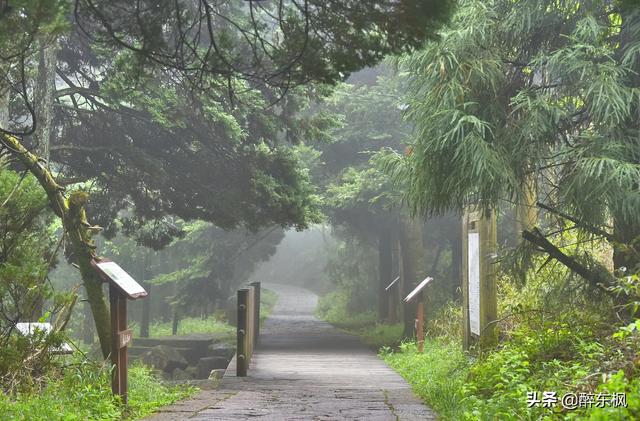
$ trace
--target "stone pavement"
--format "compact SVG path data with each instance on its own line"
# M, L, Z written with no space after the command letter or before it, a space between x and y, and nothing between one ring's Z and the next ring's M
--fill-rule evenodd
M267 319L261 332L260 346L253 356L248 377L242 378L235 377L235 371L230 368L218 389L202 391L195 397L164 408L158 413L146 419L156 421L191 419L196 420L358 420L376 421L389 420L434 420L437 416L413 395L408 384L354 336L343 333L313 316L318 296L305 289L284 285L263 283L263 287L274 291L280 296L271 316Z

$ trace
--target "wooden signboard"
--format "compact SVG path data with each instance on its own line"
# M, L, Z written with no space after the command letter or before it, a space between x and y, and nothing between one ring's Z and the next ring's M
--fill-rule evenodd
M417 295L421 293L424 288L433 280L431 277L428 277L422 281L419 285L404 298L404 302L408 303L409 302L414 299Z
M133 332L127 328L127 313L126 304L128 300L143 298L147 296L146 290L118 265L108 259L95 259L90 262L94 268L100 275L103 280L109 284L109 293L111 320L111 360L115 367L112 376L112 392L122 397L122 403L127 404L127 349L132 342Z
M427 277L412 291L404 298L404 302L408 303L416 299L418 300L417 309L415 328L416 330L416 336L418 351L422 354L424 347L424 304L423 289L433 280L431 277Z
M398 281L399 283L400 278L398 275L385 289L385 291L389 291L389 289L396 285L397 285Z
M130 346L132 342L133 331L131 329L127 329L127 330L119 332L118 335L119 340L118 341L119 349Z
M147 296L147 291L116 263L107 259L102 259L98 261L93 260L92 263L101 275L103 279L111 283L130 299L137 299Z
M398 276L384 289L387 294L387 302L388 306L387 311L387 322L391 324L395 323L397 314L396 303L398 299L398 289L400 278L400 276Z
M482 212L475 209L469 209L463 216L463 283L462 287L463 297L463 334L464 348L468 349L473 344L478 343L482 346L494 343L496 339L495 327L492 323L497 317L496 281L494 259L497 247L497 229L495 212L490 211Z

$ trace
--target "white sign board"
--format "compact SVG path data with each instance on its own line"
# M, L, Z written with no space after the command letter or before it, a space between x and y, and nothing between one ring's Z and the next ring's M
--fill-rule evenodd
M400 278L398 275L385 289L385 291L387 291L397 283L400 279Z
M412 292L405 297L404 301L408 303L409 302L426 287L427 284L432 281L432 277L428 277L422 281Z
M131 298L135 298L141 296L146 296L147 294L146 290L139 284L125 271L118 265L115 262L109 261L95 263L98 269L102 272L125 293Z
M468 292L469 318L470 330L472 334L480 335L480 248L479 233L475 232L470 232L468 235Z

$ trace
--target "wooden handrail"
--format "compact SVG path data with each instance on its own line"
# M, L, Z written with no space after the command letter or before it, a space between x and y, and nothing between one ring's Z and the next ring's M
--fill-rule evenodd
M254 349L258 341L260 316L260 282L255 282L250 285L237 291L237 309L238 313L237 324L237 352L236 375L239 377L246 377Z

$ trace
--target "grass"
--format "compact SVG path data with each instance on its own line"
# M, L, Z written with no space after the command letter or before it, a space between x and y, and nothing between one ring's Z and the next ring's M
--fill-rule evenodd
M260 304L260 318L261 326L264 322L264 321L272 312L278 299L278 295L274 291L264 288L261 289Z
M316 312L317 316L338 328L349 333L360 337L364 343L377 350L384 346L398 346L401 340L403 331L403 324L387 324L378 322L376 313L372 311L355 314L349 312L348 298L344 291L337 290L326 295L320 298Z
M197 317L189 317L181 319L178 325L178 335L199 334L208 334L235 335L235 327L227 323L222 315L214 314L204 319ZM277 294L270 290L262 288L261 293L261 324L270 315L277 301ZM172 321L167 322L155 321L150 324L149 333L150 337L172 336ZM131 328L136 329L135 322Z
M456 345L426 340L423 354L418 354L415 343L402 343L399 352L391 352L389 348L383 348L380 354L384 361L402 375L412 387L413 391L436 411L443 420L454 420L463 418L463 406L459 404L463 398L463 386L468 374L468 362L460 347Z
M106 367L90 361L79 361L55 373L50 374L43 389L24 392L14 396L0 395L0 418L15 420L62 420L66 421L139 419L154 412L158 408L193 395L198 390L189 386L168 386L159 381L147 367L136 365L129 368L129 401L126 407L111 393L109 372Z
M179 320L177 335L200 334L224 334L233 335L235 332L235 328L213 314L205 319L197 317L190 317ZM156 322L151 323L149 331L150 337L155 337L168 336L172 335L172 322Z

